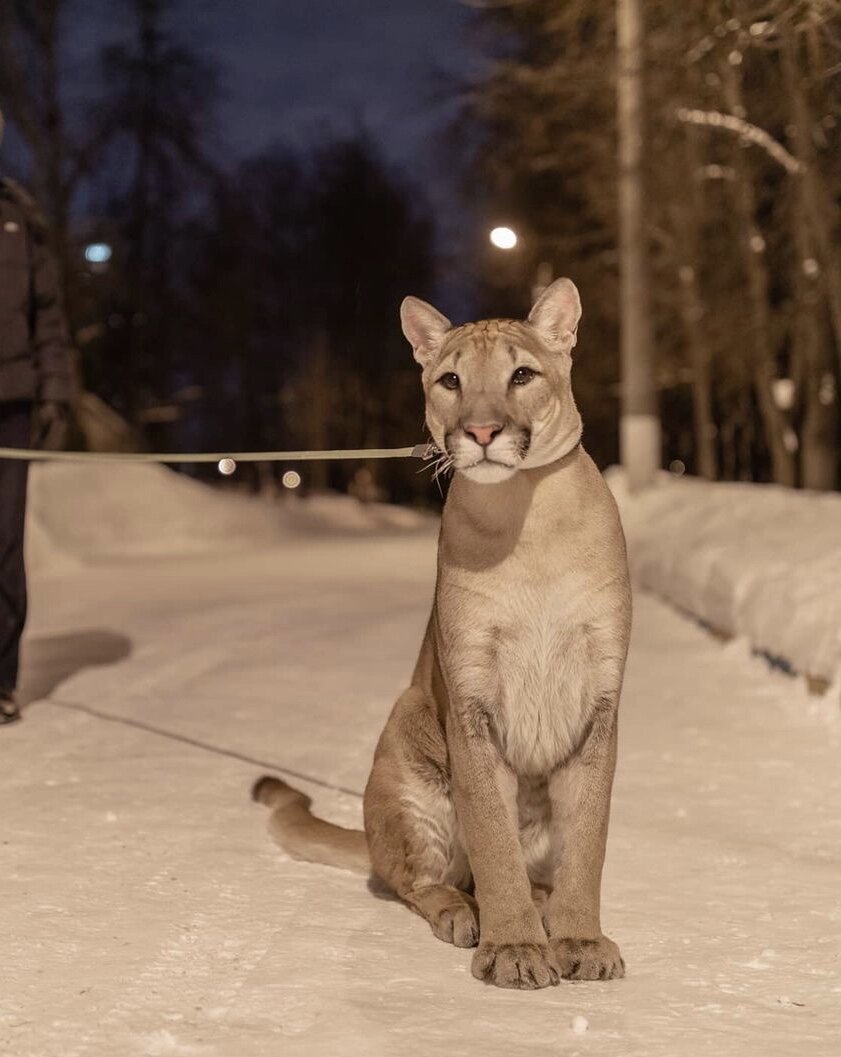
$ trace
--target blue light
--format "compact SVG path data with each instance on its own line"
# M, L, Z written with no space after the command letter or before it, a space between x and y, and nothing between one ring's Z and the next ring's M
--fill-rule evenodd
M111 246L105 243L93 243L86 246L84 252L85 259L90 263L97 264L103 264L108 262L111 258L112 254L112 250Z

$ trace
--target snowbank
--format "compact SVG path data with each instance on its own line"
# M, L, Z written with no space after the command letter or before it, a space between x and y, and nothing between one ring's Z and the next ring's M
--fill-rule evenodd
M163 467L152 465L116 465L103 463L86 465L66 464L33 465L29 501L30 538L35 542L34 557L49 557L49 545L64 558L86 559L200 553L223 546L241 546L271 540L279 531L271 510L255 500L222 493Z
M384 504L362 504L353 498L335 495L273 501L215 489L158 465L93 464L34 464L31 470L27 531L27 552L30 569L41 574L60 573L90 560L158 556L176 556L246 549L267 545L290 536L373 533L416 530L430 525L429 516Z
M619 504L628 541L634 580L723 633L746 637L753 647L809 676L832 682L841 678L841 495L794 491L776 486L706 482L663 475L657 486L640 495L628 496L622 471L612 470L606 475Z
M284 520L289 528L303 534L365 534L380 530L410 531L429 527L434 521L433 517L408 508L376 502L363 503L353 497L339 494L320 494L301 500L291 498L284 506Z

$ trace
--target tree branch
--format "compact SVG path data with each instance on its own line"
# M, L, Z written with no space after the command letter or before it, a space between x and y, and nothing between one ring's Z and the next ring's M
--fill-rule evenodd
M677 119L684 123L720 129L736 134L746 141L760 147L791 174L800 174L803 170L803 164L766 131L735 115L712 111L681 107L676 112Z

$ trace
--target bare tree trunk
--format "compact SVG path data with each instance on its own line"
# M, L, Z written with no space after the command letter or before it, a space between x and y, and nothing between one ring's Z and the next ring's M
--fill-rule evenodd
M617 95L619 134L619 177L621 342L622 386L621 450L630 490L636 490L652 484L661 460L661 437L654 378L654 355L649 303L647 237L644 214L643 157L643 27L641 0L617 0L617 33L618 55Z
M33 39L37 47L41 66L42 118L45 135L38 153L35 175L38 197L43 203L50 220L52 237L61 266L65 288L69 261L69 205L65 184L66 143L63 112L60 95L57 32L61 0L37 5L33 11Z
M838 408L834 372L816 369L816 362L826 358L826 334L815 305L804 304L798 309L801 317L798 322L800 354L807 360L803 389L804 413L801 430L801 480L805 488L829 491L836 487L838 476Z
M65 308L72 331L78 323L78 296L70 231L70 206L77 180L69 178L66 171L71 149L66 130L61 94L59 51L59 22L65 0L49 0L18 6L6 0L0 0L0 94L7 109L7 117L15 123L31 154L36 196L49 221L51 243L56 255ZM28 64L20 44L24 39L31 54ZM73 370L80 376L79 356L74 356Z
M839 211L820 169L813 136L814 124L798 59L797 43L793 30L785 19L780 19L781 58L786 94L789 101L790 115L796 154L803 167L801 174L797 177L801 185L801 202L803 218L810 227L813 246L820 264L822 279L832 321L839 367L841 369L841 256L835 236L839 220Z
M737 418L739 424L738 443L738 479L747 482L755 481L756 476L754 462L755 418L748 390L743 389L739 396Z
M838 409L834 360L829 346L823 298L815 276L807 266L813 258L813 245L809 225L804 216L803 183L796 189L797 201L791 212L796 250L795 272L796 310L793 347L799 385L804 407L801 431L800 463L802 485L808 489L834 490L838 474Z
M724 480L736 480L738 471L737 466L738 461L736 441L736 428L735 411L731 405L724 413L721 429L722 475Z
M743 149L737 145L733 153L735 209L739 227L739 243L747 280L751 346L752 373L767 444L771 455L773 480L781 485L794 486L796 482L796 464L794 454L786 445L787 425L785 418L774 401L773 384L776 374L770 329L767 267L764 256L765 244L756 222L756 205L752 174ZM727 106L732 113L744 112L740 82L735 67L726 61L722 65L722 78Z
M693 436L698 475L710 481L718 479L717 449L716 444L717 430L713 414L712 391L712 379L709 350L699 324L704 316L704 309L700 294L696 268L686 264L680 268L681 303L681 314L692 367Z
M327 424L330 411L330 373L329 353L326 335L321 331L314 339L308 359L308 372L302 390L306 445L309 450L326 450L329 446ZM326 462L314 461L308 465L307 471L308 483L311 488L319 490L326 490L328 486L328 467Z
M718 477L716 438L717 433L713 413L710 351L702 324L705 316L705 308L699 281L700 252L699 247L703 208L703 198L698 172L698 163L694 129L686 128L685 133L685 164L682 169L682 193L676 194L671 213L676 236L677 271L680 291L680 314L692 369L692 393L695 459L698 474L710 481Z
M841 353L841 336L837 328L839 320L831 305L838 278L832 274L832 260L816 248L815 227L816 207L827 200L819 171L812 136L812 119L797 56L796 43L791 29L786 25L782 29L782 64L797 157L804 167L794 189L794 203L791 212L793 242L796 248L795 276L796 308L794 347L804 407L801 435L801 477L804 487L825 490L834 489L838 476L838 410L835 363L827 338L823 305L828 300L838 348ZM833 206L821 227L823 232L833 224ZM822 272L817 260L821 256Z

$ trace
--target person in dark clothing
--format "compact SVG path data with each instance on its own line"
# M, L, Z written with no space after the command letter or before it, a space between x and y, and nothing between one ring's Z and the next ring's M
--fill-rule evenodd
M0 447L29 448L34 427L36 444L53 449L64 446L72 388L72 357L55 261L48 245L48 228L34 200L14 182L0 177ZM21 639L26 616L27 600L23 545L28 463L0 458L0 726L21 718L15 700ZM2 139L2 117L0 113L0 135Z

